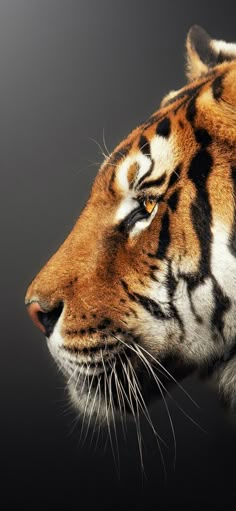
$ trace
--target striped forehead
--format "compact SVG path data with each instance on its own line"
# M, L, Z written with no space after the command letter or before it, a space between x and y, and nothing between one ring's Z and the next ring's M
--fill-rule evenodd
M120 164L117 168L115 179L115 186L124 197L131 190L135 190L140 181L157 179L173 170L174 160L173 142L172 137L166 138L155 134L150 141L143 136L140 140L144 142L144 145L139 144L139 148L131 152Z

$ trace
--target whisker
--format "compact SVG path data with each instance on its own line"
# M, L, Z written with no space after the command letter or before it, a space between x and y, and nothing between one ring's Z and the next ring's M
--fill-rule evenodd
M178 409L182 412L184 416L188 419L202 432L206 434L207 433L206 430L199 425L200 424L196 422L181 406L174 398L171 393L167 390L165 386L161 380L159 380L160 385L161 385L168 396L173 402Z
M136 400L136 414L134 409L132 399L131 392L131 390L135 400L135 394L133 391L130 377L128 373L127 368L123 361L122 360L120 356L119 358L125 373L128 384L129 402L133 415L135 419L136 428L138 444L139 448L140 460L142 472L145 475L143 459L142 440L142 438L140 426L140 421L138 409L138 404Z
M106 152L105 154L102 147L99 142L95 139L91 137L88 138L93 141L98 147L99 148L102 155L106 160L109 156L108 154L107 156Z
M92 438L93 440L94 435L97 425L98 420L99 420L101 405L101 377L100 375L98 384L99 386L99 401L97 413L92 434L91 441L90 443L92 443ZM96 451L96 450L100 436L102 422L100 419L97 433L97 437L94 450Z
M186 412L182 408L174 399L161 380L155 374L152 367L150 363L144 355L140 350L140 345L133 345L127 344L124 340L120 339L112 334L110 334L114 337L136 354L145 365L148 371L157 383L160 392L164 401L170 422L171 427L173 436L175 453L174 458L174 466L176 463L176 440L174 428L173 423L165 398L161 389L161 387L172 400L180 411L195 425L202 431L205 432L203 428ZM190 399L199 408L197 404L192 400L191 396L189 396L187 392L185 392ZM164 367L161 363L161 368L165 369ZM160 371L159 367L155 368ZM162 370L160 374L163 374ZM163 440L160 437L158 438ZM132 368L133 370L133 365ZM155 427L154 430L155 432Z
M87 395L86 403L84 409L82 424L81 429L79 441L80 442L81 440L84 428L84 421L85 423L87 409L90 397L92 386L94 379L95 375L95 371L94 369L93 373L89 387L89 389ZM85 440L84 438L83 445L84 445Z
M122 343L132 351L140 358L139 355L136 350L135 347L128 344L124 341L115 336L113 335L115 334L110 334ZM167 447L167 445L164 441L156 431L154 427L154 431L160 441ZM149 416L150 424L151 426L152 422L149 414L147 408L146 409L146 412ZM145 403L142 395L140 389L139 390L142 397L143 403ZM152 426L153 428L153 425Z
M157 432L153 424L145 402L140 389L138 379L137 381L137 376L133 366L128 357L127 356L127 360L131 370L132 370L134 382L136 384L136 388L139 394L140 398L139 400L140 406L145 416L145 417L149 424L154 434L157 438L158 442L161 441L165 447L169 447L167 445ZM140 401L141 398L141 403Z
M78 366L77 365L74 369L74 370L66 383L65 387L66 385L66 387L69 386L70 382L73 378L78 370Z
M78 424L80 419L80 415L78 414L71 429L70 434L72 434ZM81 389L80 390L79 396L81 397L81 396L83 392L84 387L87 375L89 368L88 366L87 372L84 376L83 384ZM80 377L82 373L80 369L80 371L77 380L74 387L75 391L77 391L77 387Z
M112 393L112 372L111 372L108 379L109 381L109 392L110 402L109 407L111 404L111 410L113 422L113 426L115 437L116 446L117 456L118 465L119 473L119 478L120 476L120 464L119 451L119 447L117 435L116 425L114 409L114 403ZM114 371L114 367L115 361L113 365L113 369Z
M111 448L115 466L118 476L119 478L119 469L118 469L116 460L111 431L109 417L109 410L110 402L108 406L107 391L108 389L109 391L109 386L107 373L106 366L104 362L104 360L102 350L101 351L101 357L104 370L104 385L105 405L106 413L107 425L108 433L110 441Z
M151 372L152 375L157 384L159 390L161 394L167 413L169 419L173 437L174 447L174 468L176 464L176 437L173 423L171 415L169 410L168 405L160 385L160 382L158 378L155 374L151 366L147 361L143 354L141 352L140 354L141 358L143 358L143 361L146 366L147 367L148 367ZM139 351L139 348L140 347L136 346L137 351Z
M124 422L126 421L126 413L124 399L122 391L120 387L119 381L116 370L114 370L114 376L116 389L116 393L118 401L119 408L122 427L124 438L126 441L126 435L125 426ZM123 408L122 410L121 400L122 400ZM110 366L111 367L110 361L108 361Z
M109 158L111 156L111 152L108 150L105 139L105 131L103 127L102 137L103 139L103 144L105 148L106 152Z
M95 390L93 399L91 408L90 409L90 413L87 425L86 433L85 434L83 444L83 446L85 442L87 437L91 421L94 408L96 400L96 398L98 391L98 381L97 383L96 390ZM91 441L90 444L91 446Z
M185 394L198 409L200 408L199 406L194 400L182 386L161 363L161 362L154 357L151 353L146 350L143 346L139 345L139 348L145 352L154 362L160 366L162 370L166 373Z

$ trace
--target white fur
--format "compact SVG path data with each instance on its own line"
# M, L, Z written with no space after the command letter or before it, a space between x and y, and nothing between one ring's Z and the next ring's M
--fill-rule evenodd
M136 236L138 236L139 233L148 227L151 223L157 212L158 208L158 203L154 208L152 212L148 218L138 221L135 225L131 231L130 236L132 238Z
M147 179L155 179L161 176L166 172L169 174L174 168L174 142L171 136L167 139L163 137L158 135L158 136L153 137L150 144L151 148L151 152L153 156L155 162L151 178L150 177Z
M130 184L128 178L128 172L132 164L137 164L138 169L136 178L139 179L148 171L151 165L150 158L144 155L140 152L133 153L135 154L127 156L117 168L116 178L116 182L119 189L125 196L129 191Z
M223 291L232 301L232 308L225 314L224 321L225 323L224 334L229 341L235 339L236 323L236 308L235 304L236 288L236 260L227 247L229 240L229 234L225 225L218 221L213 224L213 230L214 240L212 248L212 272Z
M236 57L236 44L234 43L228 43L222 40L214 40L214 38L211 42L211 47L218 53L222 52L224 54L234 57Z
M131 194L122 200L117 211L116 210L115 219L115 223L121 221L129 215L134 209L138 207L139 204L138 201L133 198Z
M174 304L183 322L187 347L185 352L185 346L182 346L183 354L192 361L201 363L208 360L209 354L215 352L215 343L212 339L211 316L213 307L212 298L212 284L210 279L208 279L195 290L191 294L192 303L196 313L203 319L203 323L198 323L191 307L191 303L188 295L187 284L180 279L174 297ZM181 285L181 298L179 298L180 294L178 288Z

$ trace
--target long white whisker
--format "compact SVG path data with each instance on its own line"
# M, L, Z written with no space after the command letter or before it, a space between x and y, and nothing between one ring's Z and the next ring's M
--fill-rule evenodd
M124 438L126 441L126 434L124 421L126 418L126 413L124 399L122 391L120 386L119 381L116 370L115 371L114 365L112 369L114 372L114 377L115 381L116 391L118 402L122 427ZM111 363L109 362L110 367L111 367ZM121 405L121 401L122 399L122 403ZM123 404L123 408L122 406Z
M154 372L151 366L147 361L142 352L140 354L139 346L136 346L137 352L139 352L142 359L143 358L144 363L149 369L150 370L153 377L157 384L159 390L161 394L167 413L169 419L173 437L174 447L174 468L176 464L176 439L174 427L171 415L169 410L168 405L161 387L160 384L160 382L158 378Z
M137 428L136 416L135 413L132 403L129 398L127 394L121 381L119 382L122 390L123 395L127 402L132 412L134 419L136 427ZM121 359L120 354L118 354L118 356L120 360L120 362L125 379L127 379L127 377L124 371L123 363Z
M111 154L111 153L108 149L107 144L106 146L105 135L105 131L103 127L102 137L103 139L103 144L105 148L106 152L108 156L109 158Z
M115 454L112 437L112 434L110 426L109 413L109 409L110 403L108 404L107 394L107 390L109 390L109 385L108 381L106 365L105 365L102 351L101 349L101 356L104 372L104 386L105 402L106 414L108 433L112 452L115 466L118 475L119 477L119 468L118 470Z
M148 368L157 384L159 390L163 399L168 416L169 419L172 432L174 444L174 467L176 463L176 439L174 427L171 415L164 395L161 387L160 384L159 380L155 374L149 362L147 361L142 352L140 352L138 344L137 346L136 344L135 349L120 339L121 342L125 345L131 349L138 355L138 351L140 356L139 358L144 361L143 362L147 368Z
M98 406L96 419L94 425L90 444L92 442L97 425L98 420L99 420L101 405L101 374L99 377L98 387L99 385L99 402ZM95 452L97 447L100 435L102 422L100 419L99 424L99 425L97 433L97 437L95 445Z
M80 390L80 396L84 395L83 394L83 392L87 378L89 372L90 364L88 364L87 371L84 376L84 378L82 386ZM76 381L76 385L77 387L77 383Z
M88 433L91 421L94 408L96 400L96 398L98 391L98 382L96 388L94 395L91 408L90 409L89 419L88 422L83 444L85 443ZM91 441L90 444L91 446Z
M87 395L86 404L85 404L83 417L81 429L79 441L80 442L81 440L84 428L84 424L86 416L87 409L90 397L92 387L95 375L95 371L94 369L93 373L89 387L89 389ZM85 441L85 437L84 440L83 445Z
M77 391L77 387L81 376L82 374L82 367L79 371L78 377L75 383L75 387L74 385L75 391Z
M103 157L106 159L110 156L109 155L105 154L102 147L98 141L91 137L88 138L91 140L98 146Z
M133 379L134 383L136 386L137 391L139 395L139 400L140 406L146 418L146 419L150 426L154 434L157 438L158 441L161 441L167 448L167 445L157 432L153 424L145 402L140 389L139 384L136 373L129 358L127 356L127 360L133 375Z
M135 421L136 427L137 437L139 449L141 467L142 471L142 475L143 473L145 475L143 459L142 440L142 438L140 426L140 420L138 412L138 404L136 401L136 408L137 412L135 413L132 400L131 391L135 399L135 394L132 390L132 387L129 374L128 373L126 365L124 363L119 355L121 365L125 375L126 375L126 379L128 383L128 390L129 396L128 401Z
M206 431L188 414L174 398L172 395L165 386L161 380L159 380L159 384L161 385L165 392L168 396L173 402L178 409L182 412L184 416L192 422L198 429L204 433L206 433Z
M66 387L69 386L70 383L73 378L78 370L78 366L77 365L74 369L74 370L66 383Z
M137 401L147 420L154 434L155 439L157 443L158 448L162 463L165 480L167 479L167 475L165 463L163 454L160 443L161 440L167 448L167 445L157 433L154 427L149 413L147 409L147 407L142 395L136 373L132 364L127 355L126 356L131 372L134 386L134 390L137 398ZM140 400L137 395L137 391L138 391L142 402L141 404Z
M194 400L182 386L161 363L161 362L154 357L151 353L146 350L143 346L139 345L139 348L145 352L156 364L160 366L163 371L168 375L185 394L197 408L201 408L199 406Z
M116 426L114 409L114 405L112 393L112 376L114 368L114 364L113 363L113 368L110 374L108 379L109 381L109 395L110 399L111 411L113 421L113 425L115 437L116 447L117 454L117 458L119 473L119 477L120 475L120 465L119 450L119 446L118 442Z
M145 405L146 411L144 413L149 423L153 430L153 431L160 441L167 447L167 445L164 441L156 431L153 425L145 403L143 399L143 397L139 389L140 394L142 398L143 404ZM120 339L112 334L110 334L122 343L132 351L140 358L140 357L135 348L124 341ZM149 415L149 419L148 417Z

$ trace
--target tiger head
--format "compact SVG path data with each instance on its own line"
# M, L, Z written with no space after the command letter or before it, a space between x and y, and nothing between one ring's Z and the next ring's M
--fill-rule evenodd
M236 272L236 221L235 204L236 182L236 45L214 40L200 27L194 25L187 35L187 85L178 91L173 91L164 98L158 111L128 135L105 160L96 177L87 203L69 236L31 283L26 293L26 305L31 318L46 336L50 351L66 377L71 398L79 410L94 416L133 410L137 403L145 405L153 398L164 394L168 387L193 372L208 375L215 384L221 398L233 409L236 404Z

